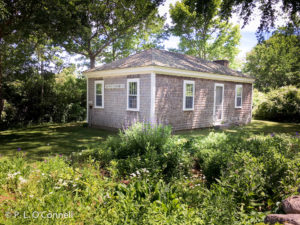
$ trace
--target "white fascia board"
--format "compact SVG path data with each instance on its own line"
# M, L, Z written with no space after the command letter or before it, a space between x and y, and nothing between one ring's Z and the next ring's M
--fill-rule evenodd
M252 78L232 76L230 75L224 75L208 73L201 72L188 70L179 69L163 67L159 66L146 66L144 67L139 67L119 69L108 70L88 72L83 73L87 78L108 77L115 76L119 76L139 74L149 74L153 73L158 74L178 76L187 77L191 77L205 79L213 80L228 81L244 83L253 83L255 80Z

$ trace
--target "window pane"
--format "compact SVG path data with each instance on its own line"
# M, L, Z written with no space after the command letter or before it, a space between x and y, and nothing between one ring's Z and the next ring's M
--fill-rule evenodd
M193 97L191 97L187 96L186 99L185 105L186 103L185 108L190 109L194 108L193 107Z
M102 94L102 84L96 84L96 94Z
M238 87L237 90L237 96L241 96L242 94L242 87Z
M237 97L237 106L240 107L241 105L241 97Z
M129 94L132 95L137 95L137 82L130 82L129 85Z
M193 84L186 84L186 96L193 96Z
M132 109L137 108L137 96L129 96L129 108L134 108Z
M102 107L102 95L96 95L96 106L98 106Z
M219 86L217 86L216 89L216 105L221 105L222 104L223 96L222 97L223 93L223 87Z

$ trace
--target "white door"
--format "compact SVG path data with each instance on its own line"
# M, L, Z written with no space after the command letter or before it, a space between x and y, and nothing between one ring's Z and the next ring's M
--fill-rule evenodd
M222 84L215 84L214 97L214 121L217 122L221 122L221 121L223 118L223 110L224 92L224 85Z

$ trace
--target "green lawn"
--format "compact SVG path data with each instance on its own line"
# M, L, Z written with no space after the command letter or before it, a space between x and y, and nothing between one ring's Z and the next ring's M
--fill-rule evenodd
M0 131L0 151L1 157L10 157L14 155L20 147L22 152L26 152L27 157L32 160L40 160L49 155L62 154L67 155L72 152L79 151L86 148L86 146L101 142L109 135L114 135L117 133L110 131L105 131L100 129L83 127L83 123L70 123L66 124L59 124L34 126L29 128L15 129L4 131ZM217 132L230 132L234 133L243 130L253 133L284 133L295 134L295 132L300 132L300 124L286 123L280 123L254 120L252 123L246 126L236 127L229 128L225 130L214 130ZM177 135L188 137L197 137L206 135L214 129L198 129L196 130L176 132Z
M83 123L70 123L66 124L42 125L27 128L0 131L0 153L2 157L9 157L15 155L20 147L22 152L26 152L27 157L32 160L41 160L43 157L51 155L60 154L67 155L73 152L83 150L87 146L94 143L98 143L104 140L109 135L114 135L115 133L111 131L106 131L99 129L83 127Z
M180 131L175 133L179 135L187 137L187 136L192 137L206 136L210 132L212 131L217 132L223 132L236 133L242 131L244 131L255 134L259 134L264 133L262 134L281 133L290 134L295 135L297 131L298 132L300 133L300 124L294 123L281 123L268 121L256 120L251 120L253 121L249 124L245 126L237 126L224 129L220 129L216 130L211 128L191 130L187 131Z

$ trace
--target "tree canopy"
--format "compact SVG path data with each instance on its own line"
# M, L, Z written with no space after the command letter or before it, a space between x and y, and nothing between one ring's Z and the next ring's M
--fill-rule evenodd
M255 87L261 91L266 91L288 85L300 85L300 40L297 35L286 33L285 29L276 32L267 40L256 46L247 56L247 61L245 65L244 71L256 78Z
M87 4L83 4L79 10L87 20L78 25L79 32L75 32L60 42L59 44L65 48L68 52L82 55L90 60L90 69L95 67L96 58L105 52L106 48L119 39L124 38L129 35L133 35L138 26L147 19L149 15L153 12L162 1L163 0L141 0L137 1L133 0L115 0L111 1L91 1Z
M180 37L179 50L181 52L210 60L221 59L227 59L232 63L235 57L238 53L238 46L240 38L240 34L239 27L226 22L222 22L218 16L218 10L220 9L221 1L219 0L212 1L212 7L205 9L200 13L197 9L197 0L182 0L182 1L170 6L170 14L174 24L171 30L173 34Z
M278 0L274 1L270 0L263 0L259 1L255 0L246 0L248 1L240 0L222 0L219 13L222 19L228 21L231 16L235 13L238 13L239 17L243 19L244 25L248 24L255 9L256 9L261 13L260 20L260 24L257 30L257 36L259 37L259 41L263 39L263 32L270 31L270 29L275 28L275 22L282 13L286 14L289 17L287 18L293 25L300 13L300 1L296 0ZM215 0L196 0L196 11L200 14L204 12L210 11L214 11L215 7ZM278 6L281 8L278 11Z

